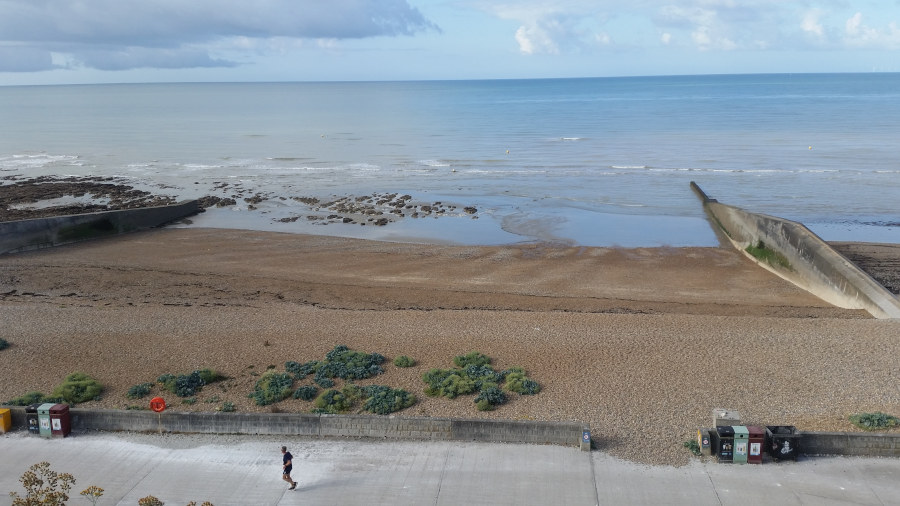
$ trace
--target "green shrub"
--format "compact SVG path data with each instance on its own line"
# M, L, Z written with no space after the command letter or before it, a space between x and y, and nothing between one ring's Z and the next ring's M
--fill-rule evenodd
M449 370L433 369L423 374L423 379L428 385L425 390L426 395L433 396L441 396L453 399L460 395L464 395L474 393L476 389L475 381L468 377L461 370Z
M219 409L223 412L233 412L236 410L235 405L231 402L225 401L222 405L221 409Z
M335 383L331 378L317 376L314 378L314 382L323 388L330 388L334 387Z
M403 368L413 367L416 363L414 359L404 355L402 355L395 358L393 362L395 366Z
M426 384L425 393L430 396L441 396L440 387L444 380L454 374L458 374L458 371L450 369L440 369L434 368L423 373L423 380Z
M509 391L525 395L533 395L540 392L540 387L537 382L528 378L523 371L521 372L517 371L508 373L506 376L505 388Z
M248 396L255 400L257 404L261 406L275 403L285 399L292 394L293 377L287 373L281 373L271 370L264 373L256 383L253 392Z
M205 382L197 370L187 375L179 375L175 378L172 390L174 394L180 397L189 397L194 395L201 389Z
M452 399L458 396L478 392L474 400L479 410L492 410L507 401L507 396L499 386L502 381L506 390L523 395L531 395L539 393L541 389L537 382L528 378L523 367L513 367L499 372L490 367L491 358L474 351L465 355L457 356L453 359L459 369L431 369L423 374L422 378L426 385L425 394L431 396L444 396Z
M328 389L321 394L315 401L316 408L315 412L320 413L328 413L335 414L347 411L352 407L353 400L349 398L342 392L335 389Z
M407 391L379 385L371 385L364 388L368 397L363 407L365 411L384 415L404 409L415 404L416 398Z
M312 385L305 385L298 388L294 391L293 398L296 399L300 399L305 401L309 401L313 400L316 396L318 392L318 388Z
M8 341L2 338L0 338L0 350L2 350L7 349L10 345Z
M470 364L463 369L464 375L474 381L476 389L480 390L489 386L496 385L502 380L502 376L489 366L485 365L480 365Z
M170 374L163 374L157 378L157 383L161 384L162 388L180 397L190 397L196 395L201 389L205 385L225 378L209 368L196 370L189 374L176 375Z
M299 380L303 379L308 375L316 371L320 361L313 360L302 364L295 361L289 361L285 363L285 370L294 375L295 379Z
M698 442L692 439L683 443L683 446L688 449L696 456L701 456L701 450Z
M182 398L182 404L187 405L192 405L196 403L198 398L194 397L185 397L187 398Z
M492 386L481 390L474 400L479 411L489 411L506 402L507 398L504 392L496 386Z
M75 404L92 400L97 399L102 392L103 388L101 384L91 377L83 373L76 372L67 376L62 384L61 384L52 392L51 396L61 398L66 402L70 404Z
M491 363L491 359L482 353L475 351L473 351L465 355L454 357L453 361L456 366L460 368L464 368L470 365L483 366Z
M316 377L337 378L348 380L356 380L368 378L378 375L384 372L380 365L385 361L384 357L377 353L368 354L351 350L342 344L326 354L326 360L317 364Z
M127 398L132 400L142 398L150 394L153 383L143 383L130 387L126 395Z
M900 421L897 417L880 412L873 413L864 413L852 415L848 418L853 424L862 429L872 431L889 429L900 426Z

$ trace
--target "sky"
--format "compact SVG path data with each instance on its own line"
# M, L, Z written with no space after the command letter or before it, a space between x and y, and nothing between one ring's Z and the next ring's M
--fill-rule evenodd
M165 82L349 81L539 78L709 74L837 72L900 72L900 0L550 0L0 0L0 85Z

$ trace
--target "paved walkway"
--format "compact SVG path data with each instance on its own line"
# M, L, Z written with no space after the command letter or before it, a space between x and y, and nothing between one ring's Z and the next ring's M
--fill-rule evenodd
M618 460L598 451L589 453L557 446L471 443L309 439L297 437L78 433L64 439L43 439L20 431L0 436L0 505L10 504L9 491L24 492L18 479L31 464L47 460L54 471L72 473L77 480L68 504L89 504L77 493L93 484L106 490L98 504L137 505L138 499L152 494L171 506L209 501L217 506L246 505L580 505L658 504L689 505L900 505L900 459L848 458L805 458L795 462L736 466L697 461L683 468L644 466ZM295 455L293 477L301 484L291 492L280 477L282 443Z

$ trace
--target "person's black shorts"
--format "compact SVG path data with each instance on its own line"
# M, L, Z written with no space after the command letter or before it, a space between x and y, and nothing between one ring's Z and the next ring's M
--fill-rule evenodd
M292 466L287 466L287 467L283 469L283 474L290 474L292 470Z

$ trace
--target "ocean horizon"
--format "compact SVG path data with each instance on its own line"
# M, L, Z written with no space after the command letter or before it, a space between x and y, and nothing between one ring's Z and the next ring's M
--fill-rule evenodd
M234 204L198 215L191 225L411 241L489 244L548 241L587 246L711 246L719 244L689 183L693 181L721 202L803 223L825 240L900 243L900 152L895 139L900 127L900 74L756 74L730 75L456 81L383 81L361 82L111 84L0 87L4 134L0 140L0 184L40 177L100 177L181 199L206 197L233 198ZM447 209L413 218L394 215L388 224L328 222L321 203L382 195L409 195L411 203Z

